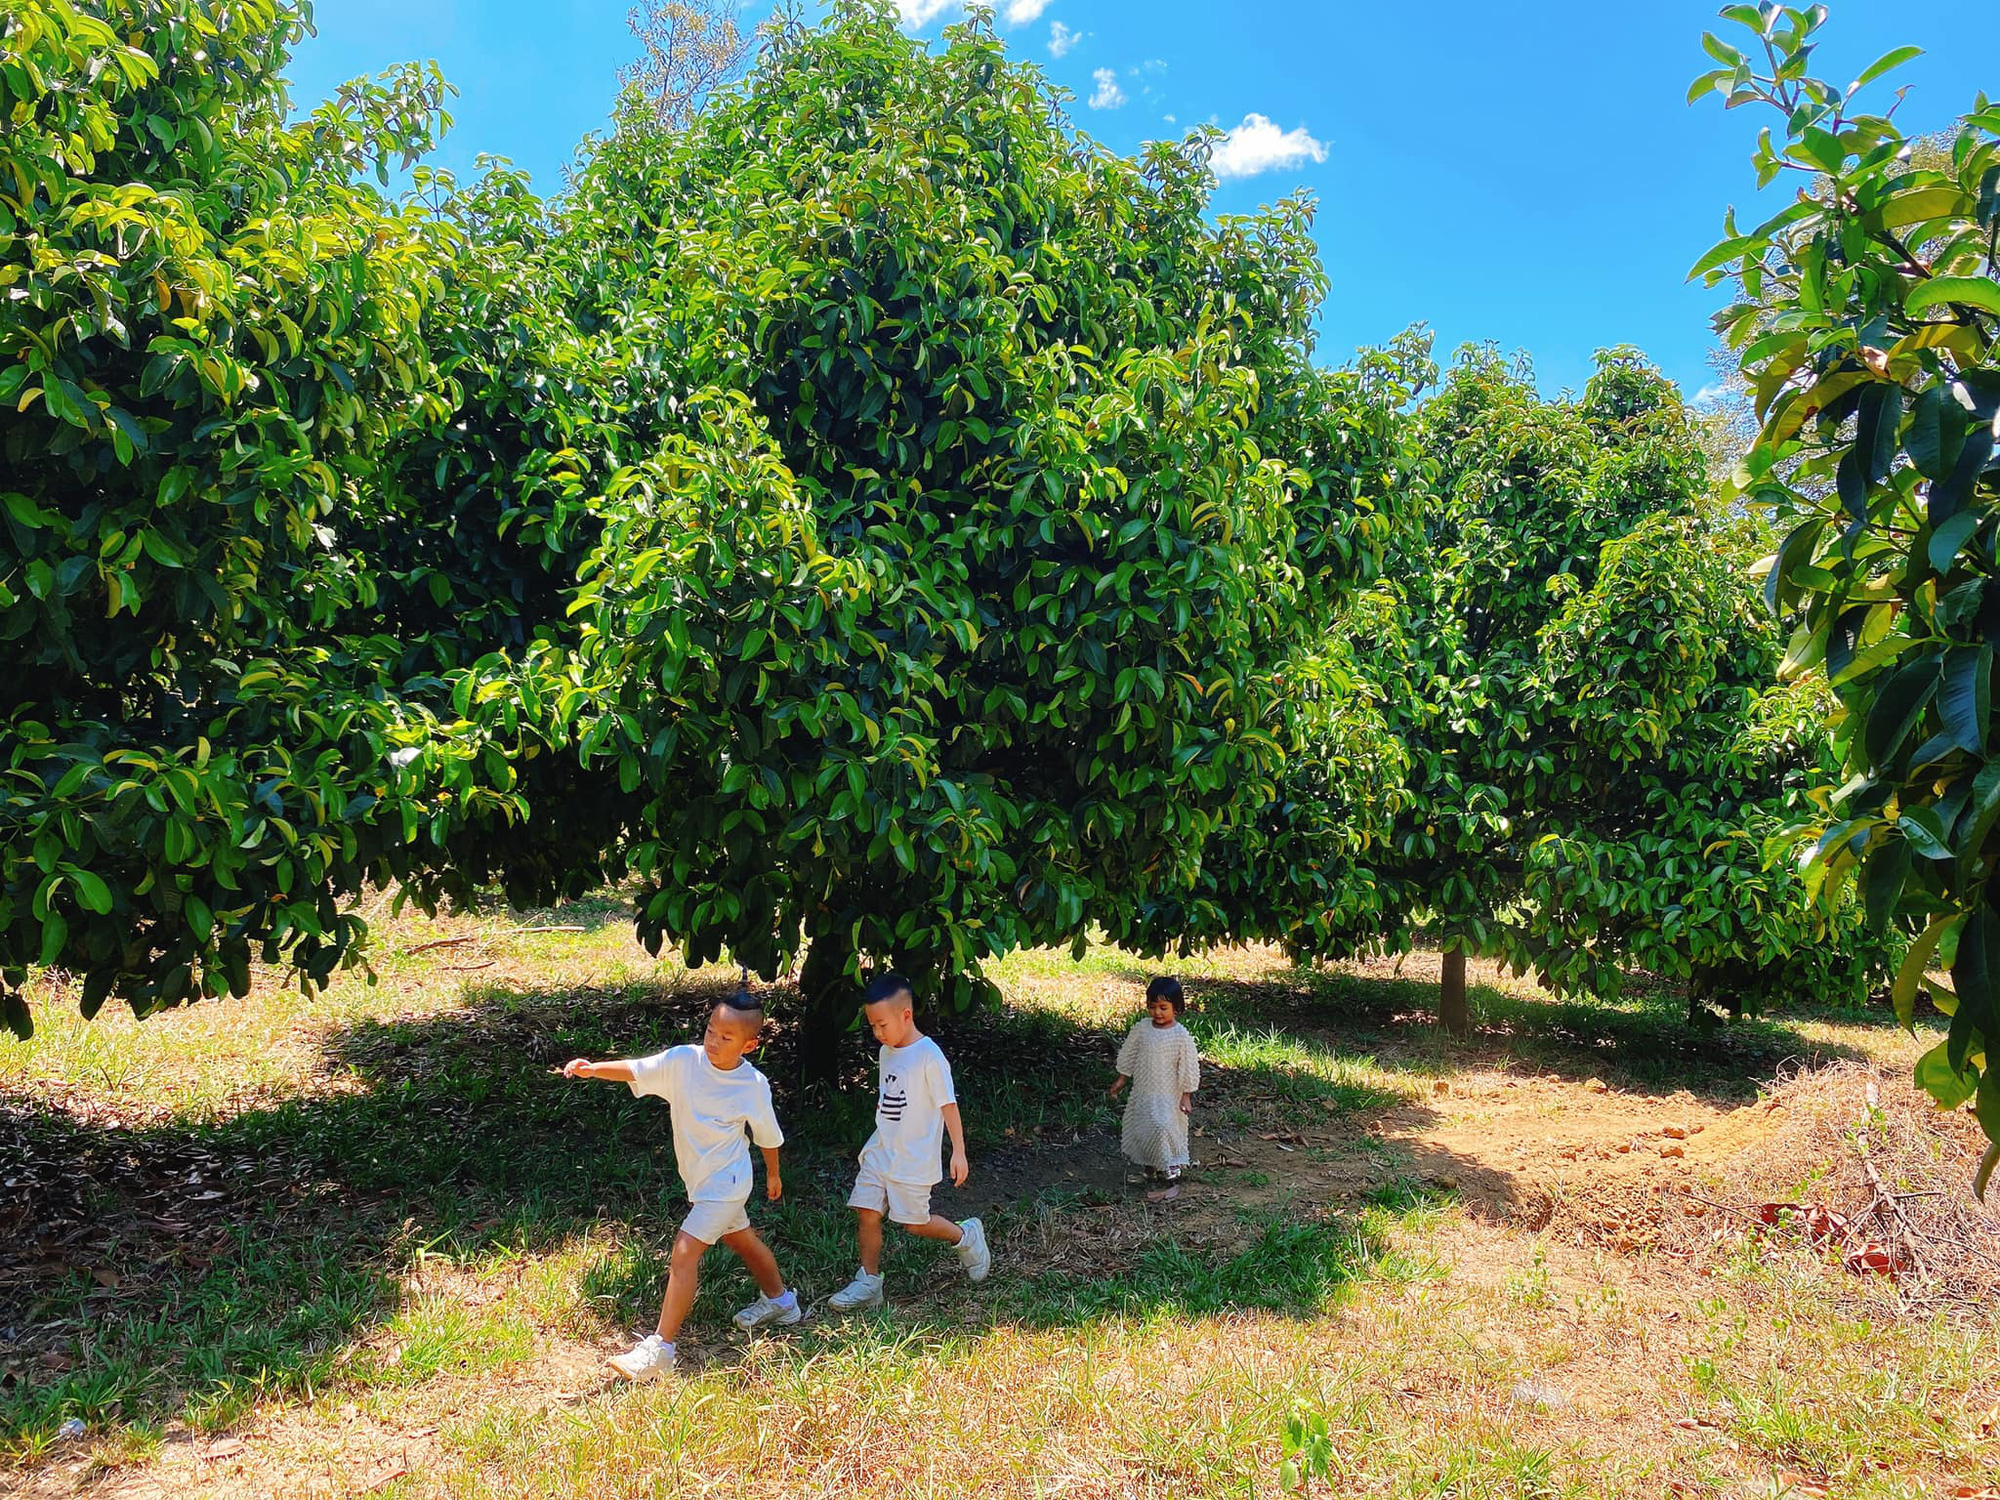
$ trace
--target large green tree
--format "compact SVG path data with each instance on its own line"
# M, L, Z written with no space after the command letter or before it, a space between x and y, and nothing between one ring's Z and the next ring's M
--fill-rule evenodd
M1989 1064L1988 1039L2000 1034L2000 894L2000 768L1992 731L1994 656L2000 641L2000 570L1995 561L1995 516L2000 500L2000 111L1981 96L1939 149L1919 153L1887 111L1871 105L1868 86L1918 51L1897 48L1843 87L1810 71L1825 11L1766 4L1725 9L1738 32L1704 41L1717 64L1690 92L1777 110L1783 121L1762 135L1754 157L1760 187L1789 177L1799 188L1769 220L1744 231L1729 217L1726 237L1693 270L1713 282L1732 278L1741 295L1719 320L1754 397L1760 432L1736 482L1786 529L1767 566L1770 599L1799 618L1785 661L1793 673L1820 672L1837 702L1831 725L1844 779L1812 826L1811 877L1836 891L1857 877L1871 919L1921 929L1894 987L1904 1021L1933 966L1951 974L1932 994L1952 1019L1947 1039L1920 1060L1917 1078L1945 1105L1972 1099L1994 1147L1979 1172L1981 1190L2000 1156L2000 1077Z
M1371 573L1395 503L1394 397L1313 363L1311 321L1325 286L1302 201L1247 217L1210 218L1206 137L1114 157L1073 132L1039 73L1008 61L986 20L952 28L934 50L903 35L888 4L843 4L823 26L774 32L751 78L672 134L636 110L582 164L565 199L566 234L618 251L617 309L592 337L644 338L655 352L623 420L641 438L595 507L605 529L573 605L577 635L532 657L587 763L638 795L629 860L642 873L641 931L703 963L724 954L770 975L804 949L804 989L821 1026L845 1020L844 987L863 963L895 963L946 1004L986 994L979 960L1026 943L1082 942L1094 926L1119 931L1145 892L1191 884L1211 834L1273 796L1283 755L1266 726L1288 657L1327 626L1331 603Z
M19 987L36 961L79 974L87 1013L115 991L141 1012L246 985L251 957L292 964L311 985L353 954L361 923L344 907L364 883L431 871L457 817L520 811L506 757L454 712L439 678L409 675L406 646L380 632L373 538L393 521L394 496L375 482L381 457L405 434L446 419L456 393L425 340L425 317L453 253L450 227L390 201L363 177L415 161L444 124L442 81L421 68L346 87L323 108L291 122L279 71L306 13L270 0L218 7L187 0L117 0L89 9L25 0L0 15L0 470L0 699L6 778L0 786L0 1003L16 1030L30 1023Z

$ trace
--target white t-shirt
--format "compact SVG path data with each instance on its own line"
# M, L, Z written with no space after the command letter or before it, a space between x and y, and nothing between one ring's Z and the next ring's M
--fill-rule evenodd
M676 1161L691 1202L735 1202L747 1200L753 1184L745 1125L759 1148L777 1148L784 1140L775 1116L768 1080L746 1060L727 1072L714 1067L699 1044L684 1044L647 1058L631 1060L633 1095L661 1097L670 1105Z
M930 1037L921 1037L903 1049L881 1046L879 1061L879 1088L875 1130L862 1150L861 1159L889 1180L923 1186L935 1185L942 1177L943 1107L957 1103L950 1066L940 1048Z

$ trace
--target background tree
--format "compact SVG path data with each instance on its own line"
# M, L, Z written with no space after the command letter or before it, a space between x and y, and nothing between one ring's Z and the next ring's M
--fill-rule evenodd
M713 90L741 75L754 41L738 27L739 0L643 0L628 15L628 24L643 49L640 59L619 72L622 84L635 89L659 125L679 130L691 122Z
M1846 777L1817 826L1809 878L1835 891L1857 876L1871 921L1922 927L1894 985L1898 1014L1907 1022L1930 967L1948 968L1952 984L1932 992L1952 1020L1947 1041L1920 1060L1917 1077L1943 1105L1972 1099L1994 1145L1978 1176L1981 1191L2000 1156L2000 1081L1987 1065L1987 1039L2000 1033L1995 967L2000 931L1992 874L2000 848L2000 771L1989 757L1994 648L2000 634L1993 523L2000 487L1995 451L2000 412L2000 266L2000 113L1982 97L1953 133L1943 161L1920 162L1889 114L1864 108L1862 90L1919 50L1893 50L1844 88L1811 74L1808 59L1826 12L1767 4L1724 11L1746 34L1746 46L1704 38L1719 67L1697 80L1689 98L1720 91L1730 105L1763 103L1784 112L1784 126L1762 137L1753 159L1761 186L1796 172L1801 190L1774 217L1746 232L1727 219L1727 236L1691 273L1735 280L1741 296L1718 320L1754 393L1761 432L1743 468L1743 489L1787 529L1767 569L1772 602L1801 616L1784 662L1794 673L1821 669L1838 702L1832 734Z
M1582 399L1541 400L1527 376L1486 351L1469 351L1419 415L1414 435L1429 455L1427 496L1393 542L1382 585L1349 609L1336 633L1343 717L1307 735L1289 767L1278 809L1208 864L1200 899L1170 914L1197 938L1271 936L1302 956L1343 956L1371 943L1406 948L1427 924L1445 949L1440 1011L1448 1028L1465 1029L1465 958L1489 955L1566 993L1616 994L1626 966L1641 966L1737 1005L1765 993L1859 992L1878 957L1871 945L1835 940L1792 868L1766 858L1766 841L1805 809L1826 750L1814 703L1772 686L1781 640L1743 576L1740 519L1710 505L1701 431L1671 386L1630 350L1604 356Z

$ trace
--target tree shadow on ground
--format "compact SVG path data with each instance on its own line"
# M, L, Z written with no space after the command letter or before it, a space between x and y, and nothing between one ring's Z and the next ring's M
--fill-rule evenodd
M1525 997L1476 983L1467 993L1474 1030L1464 1038L1451 1038L1437 1022L1437 984L1422 979L1367 975L1299 966L1274 972L1269 979L1207 978L1196 987L1203 1010L1247 1024L1274 1026L1336 1042L1344 1053L1366 1053L1385 1070L1425 1072L1526 1063L1572 1082L1597 1078L1624 1092L1658 1096L1684 1091L1713 1104L1739 1104L1754 1098L1788 1060L1821 1063L1862 1058L1857 1049L1807 1036L1795 1024L1820 1013L1793 1010L1722 1023L1690 1022L1684 997L1660 985L1635 984L1617 1004ZM1825 1018L1850 1021L1853 1012L1828 1011Z
M0 1099L0 1158L8 1162L10 1200L0 1217L0 1440L33 1454L69 1415L100 1426L192 1414L206 1425L224 1425L262 1395L409 1381L418 1355L443 1369L480 1336L478 1317L412 1333L412 1277L438 1265L472 1273L593 1242L578 1259L579 1326L618 1329L651 1321L664 1276L663 1255L684 1208L665 1111L619 1086L560 1079L567 1057L637 1055L698 1036L707 1009L734 984L722 975L680 977L657 990L471 991L460 1010L350 1024L325 1035L325 1072L301 1093L210 1122ZM1001 1248L1001 1273L971 1292L939 1249L902 1239L890 1251L902 1333L911 1319L961 1332L1002 1322L1062 1325L1114 1313L1264 1307L1306 1312L1381 1257L1386 1239L1376 1220L1277 1197L1233 1200L1224 1181L1201 1202L1158 1211L1122 1192L1106 1085L1114 1034L1031 1008L943 1023L935 1032L954 1060L977 1167L967 1190L940 1189L942 1212L987 1214ZM785 1201L752 1208L795 1284L818 1296L852 1275L851 1169L873 1111L872 1048L857 1030L844 1044L835 1094L807 1099L783 1087L796 1034L780 1019L763 1056L788 1130ZM1348 1135L1403 1098L1272 1062L1210 1068L1208 1097L1281 1112L1314 1107ZM749 1282L725 1252L715 1254L691 1329L720 1330ZM817 1338L886 1338L890 1326L863 1322Z

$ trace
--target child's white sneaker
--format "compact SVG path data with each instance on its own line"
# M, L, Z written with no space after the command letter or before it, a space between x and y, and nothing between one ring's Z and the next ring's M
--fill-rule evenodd
M654 1380L672 1373L676 1363L676 1347L655 1333L647 1336L628 1353L608 1359L609 1367L624 1379L636 1383Z
M780 1299L761 1294L756 1302L737 1311L733 1317L734 1326L747 1333L772 1323L782 1326L795 1325L801 1320L802 1312L794 1293L787 1291Z
M970 1281L979 1282L986 1278L991 1269L991 1255L982 1222L979 1218L970 1218L961 1224L961 1239L955 1250Z
M860 1272L853 1281L829 1298L828 1305L832 1310L843 1313L881 1306L884 1300L882 1275Z

